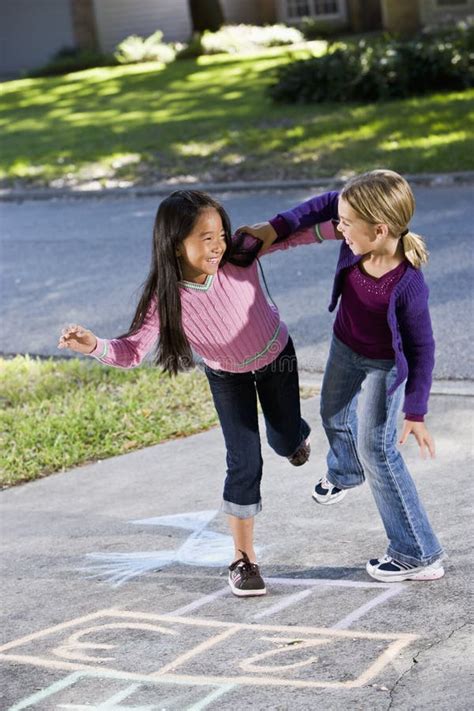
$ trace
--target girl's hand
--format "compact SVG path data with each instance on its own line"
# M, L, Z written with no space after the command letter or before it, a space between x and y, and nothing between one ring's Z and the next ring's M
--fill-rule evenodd
M435 457L435 446L434 441L423 422L416 422L408 420L405 420L401 437L399 441L399 444L403 445L410 434L414 435L420 448L422 458L425 459L427 455L427 449L432 459Z
M263 246L259 253L261 254L272 245L276 238L277 234L269 222L263 222L261 223L257 223L251 226L242 226L237 229L236 233L248 233L263 242Z
M77 324L75 324L63 329L58 344L58 349L64 349L68 348L74 351L85 354L90 354L95 349L97 342L96 336L90 331Z

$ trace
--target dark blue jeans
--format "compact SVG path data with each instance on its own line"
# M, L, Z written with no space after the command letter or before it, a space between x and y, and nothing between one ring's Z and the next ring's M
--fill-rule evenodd
M297 361L291 337L285 348L271 364L255 371L244 373L233 373L205 368L210 387L223 432L227 451L227 473L225 481L222 511L243 519L253 516L262 509L260 489L263 465L258 421L257 395L264 415L268 443L277 454L286 457L291 456L310 432L310 426L301 418Z

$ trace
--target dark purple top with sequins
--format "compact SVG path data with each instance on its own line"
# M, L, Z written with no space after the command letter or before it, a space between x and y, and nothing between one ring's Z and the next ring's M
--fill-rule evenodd
M379 278L368 275L363 269L363 265L359 262L350 267L345 271L340 304L334 325L334 333L336 337L355 352L365 357L373 359L394 359L395 355L392 343L392 334L388 323L387 316L389 302L392 291L406 270L407 262L403 261L398 266Z

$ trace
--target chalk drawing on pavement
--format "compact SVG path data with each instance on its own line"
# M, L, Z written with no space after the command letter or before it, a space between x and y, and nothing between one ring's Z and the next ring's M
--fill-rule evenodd
M99 704L91 687L88 708L148 710L149 699L159 700L158 710L174 685L182 685L179 694L190 694L187 700L169 704L170 709L197 711L238 686L311 689L318 688L345 689L366 686L389 665L395 663L400 654L418 635L400 632L379 633L354 630L348 628L370 611L402 592L406 588L401 584L382 584L344 580L268 578L267 583L278 596L278 600L265 600L263 605L256 605L252 620L248 620L249 609L241 607L243 621L194 616L195 611L231 595L227 587L222 587L179 608L163 614L112 608L83 616L10 642L0 647L0 660L69 673L62 687L60 680L41 692L25 699L9 711L17 711L40 704L45 695L70 686L67 679L83 684L92 677L120 680L125 686L107 698L108 707L102 696ZM357 589L375 594L329 627L260 623L263 616L270 618L291 607L309 603L312 595L331 588L340 589L351 597ZM72 694L60 708L81 708L74 701L83 702L86 698ZM126 699L132 701L136 692L136 706L118 705Z
M233 555L233 542L231 536L206 529L217 514L218 510L205 510L201 511L129 521L130 524L137 525L169 527L191 531L190 534L178 548L160 551L115 552L94 552L87 555L89 565L79 570L87 572L89 578L100 578L116 587L121 585L132 579L151 572L156 571L173 564L213 567L227 566ZM261 552L261 548L256 552Z
M82 671L84 672L74 672L45 688L40 690L10 707L7 711L20 711L37 706L45 708L44 703L48 703L47 709L62 709L72 711L164 711L202 711L214 701L232 689L235 685L217 685L213 686L196 684L190 685L176 681L169 681L145 679L132 683L121 675L109 672ZM104 695L104 682L113 685L116 689L110 694ZM122 705L126 700L128 705Z

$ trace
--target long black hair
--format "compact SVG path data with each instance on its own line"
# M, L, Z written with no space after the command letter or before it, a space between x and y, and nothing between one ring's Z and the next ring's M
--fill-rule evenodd
M156 364L171 375L176 375L178 371L190 368L193 364L192 351L182 325L182 313L179 282L182 277L176 251L183 241L191 232L201 212L208 208L214 208L220 215L225 235L226 248L220 265L231 259L231 226L229 217L221 204L204 192L192 190L179 190L170 194L159 206L154 223L151 265L148 276L144 284L137 308L128 332L123 337L136 333L143 324L153 299L156 299L160 328L160 336L155 359ZM245 267L248 260L241 259L237 262Z

